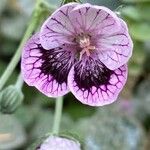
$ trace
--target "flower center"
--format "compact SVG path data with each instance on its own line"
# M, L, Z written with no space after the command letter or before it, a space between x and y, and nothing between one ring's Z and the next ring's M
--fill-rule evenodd
M86 34L81 34L77 36L76 41L79 45L80 48L82 49L80 53L80 60L82 58L83 54L85 54L86 52L86 54L89 58L90 54L90 51L95 49L95 46L92 46L90 40L90 36L89 36Z

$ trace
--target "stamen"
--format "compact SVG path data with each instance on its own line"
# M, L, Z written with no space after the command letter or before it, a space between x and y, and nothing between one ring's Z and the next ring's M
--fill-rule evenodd
M80 49L81 47L82 49L80 53L80 60L85 52L88 57L90 56L90 51L95 49L95 46L92 46L90 42L90 37L89 36L85 34L84 36L84 34L80 34L77 38L76 41L79 45Z

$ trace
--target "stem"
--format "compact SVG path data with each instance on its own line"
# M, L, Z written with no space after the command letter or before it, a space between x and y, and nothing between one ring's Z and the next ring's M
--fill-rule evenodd
M17 50L15 54L11 60L5 71L1 77L0 80L0 90L2 89L5 84L15 68L19 61L21 54L22 48L27 39L29 38L32 33L34 29L35 24L34 20L33 20L27 29L27 30Z
M34 10L33 15L28 27L20 44L16 52L12 58L9 64L6 69L2 75L0 79L0 90L1 90L7 81L8 79L11 75L13 71L18 63L19 62L22 50L22 46L23 47L25 43L31 35L36 29L39 23L39 19L40 20L38 16L41 15L39 11L41 3L41 1L39 0L37 0L36 3L35 9Z
M19 89L21 89L23 85L24 82L22 77L21 72L18 76L15 86Z
M56 99L55 106L55 113L54 117L53 130L52 129L53 133L54 134L58 134L59 132L61 119L63 106L63 97L59 97Z

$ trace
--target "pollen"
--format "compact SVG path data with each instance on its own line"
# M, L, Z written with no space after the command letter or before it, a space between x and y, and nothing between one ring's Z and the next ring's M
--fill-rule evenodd
M87 53L86 54L87 56L91 56L90 55L91 50L95 50L95 46L93 46L91 45L90 36L89 36L85 34L80 34L76 39L76 41L79 45L80 49L81 47L80 56L80 60L82 58L83 54Z

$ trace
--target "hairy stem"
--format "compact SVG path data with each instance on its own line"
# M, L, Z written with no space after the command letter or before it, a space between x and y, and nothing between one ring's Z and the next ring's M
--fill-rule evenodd
M58 134L59 132L61 119L63 106L63 97L59 97L56 99L55 106L55 112L53 125L53 129L52 130L53 134Z
M21 73L18 75L18 76L15 86L19 89L21 89L23 85L24 81L23 81Z
M40 22L41 19L42 21L41 13L42 13L41 9L42 5L42 1L41 0L37 0L36 2L36 6L35 6L31 20L28 27L20 44L17 50L16 51L16 52L12 58L6 69L2 75L0 79L0 90L1 90L11 75L14 70L20 59L21 54L22 50L23 47L25 43L34 31L36 31L36 29L37 29Z

